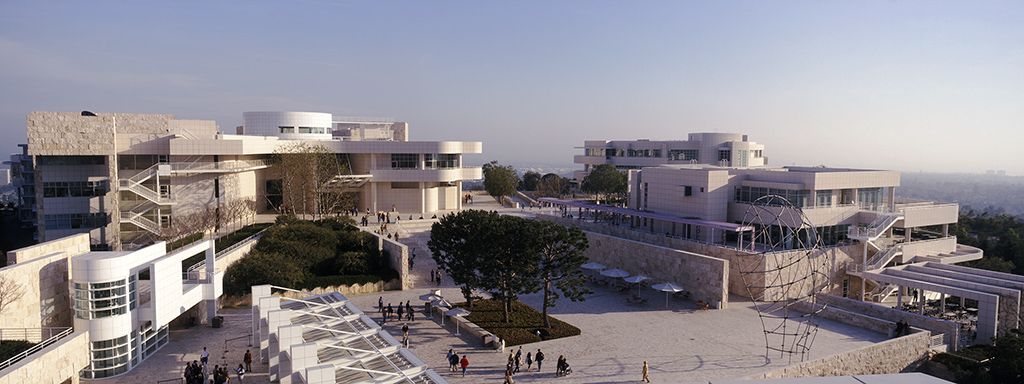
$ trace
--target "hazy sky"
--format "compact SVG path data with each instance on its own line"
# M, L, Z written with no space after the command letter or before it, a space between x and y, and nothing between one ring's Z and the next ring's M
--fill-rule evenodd
M483 141L485 154L470 161L569 165L585 139L684 139L689 132L739 132L764 145L771 164L979 173L991 169L1024 176L1024 2L1018 1L506 1L254 1L72 2L3 0L0 4L0 153L14 152L25 139L25 116L33 110L175 114L177 118L214 120L231 133L245 111L278 110L329 112L338 115L391 117L410 123L410 139Z

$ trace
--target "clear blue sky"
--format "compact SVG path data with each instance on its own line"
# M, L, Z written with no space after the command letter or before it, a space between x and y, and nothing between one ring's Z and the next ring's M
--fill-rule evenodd
M175 114L179 118L215 120L226 132L241 124L241 112L264 110L318 111L344 115L393 117L410 123L412 140L461 140L485 142L480 162L496 159L503 163L570 164L585 139L684 139L689 132L740 132L765 145L769 163L942 172L982 172L991 169L1024 176L1024 2L1018 1L536 1L255 1L71 2L6 0L0 3L0 152L5 156L25 140L25 116L33 110Z

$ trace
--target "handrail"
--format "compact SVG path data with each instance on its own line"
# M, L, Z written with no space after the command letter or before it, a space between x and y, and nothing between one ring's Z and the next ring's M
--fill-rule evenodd
M901 244L893 244L888 247L876 253L868 262L868 270L872 270L881 268L890 261L899 252L901 248Z
M265 231L271 227L267 227L232 245L220 251L216 251L215 256L215 262L226 256L226 255L243 246L247 243L252 240L261 238ZM191 271L203 269L205 268L205 260L193 264L186 271Z
M51 336L45 340L43 340L26 350L1 363L0 364L0 371L7 368L30 355L43 349L53 344L58 340L70 335L74 331L72 327L60 328L46 327L48 328L34 328L39 330L40 338L41 340L43 330L47 330L51 331ZM27 340L28 330L33 328L21 328ZM0 338L6 338L9 336L2 336L5 329L0 329ZM58 329L64 329L55 335L52 334L52 331Z

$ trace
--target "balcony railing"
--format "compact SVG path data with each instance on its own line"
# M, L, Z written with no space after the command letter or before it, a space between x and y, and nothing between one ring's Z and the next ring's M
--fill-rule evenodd
M0 371L7 368L30 355L39 351L53 344L57 341L73 333L73 327L61 328L26 328L0 329L0 339L5 340L24 340L28 341L37 340L37 344L5 361L0 364Z

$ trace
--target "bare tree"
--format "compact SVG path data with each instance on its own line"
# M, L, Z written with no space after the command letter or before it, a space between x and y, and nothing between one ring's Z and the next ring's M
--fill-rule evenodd
M19 284L5 275L0 275L0 314L3 314L9 305L24 296L24 288Z
M282 204L289 210L302 214L312 214L315 219L339 212L345 200L339 177L350 173L347 165L336 155L320 144L297 143L280 149L274 153L274 164L277 174L281 179Z

